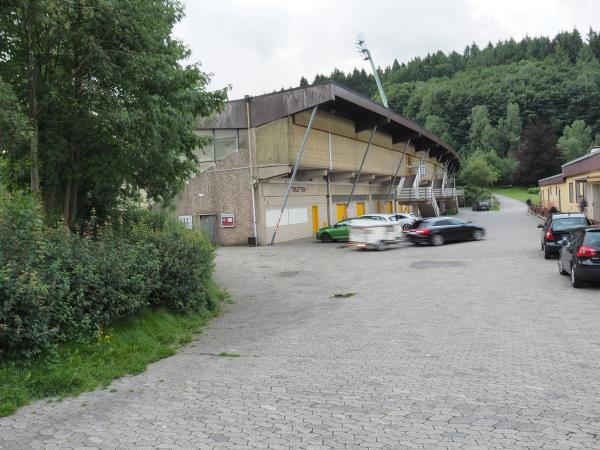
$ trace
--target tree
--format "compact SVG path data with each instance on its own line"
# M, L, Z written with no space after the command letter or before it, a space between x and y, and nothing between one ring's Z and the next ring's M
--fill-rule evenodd
M476 187L488 187L494 184L498 179L498 173L494 167L489 163L485 152L478 150L471 154L466 160L460 170L459 178L464 185L468 185Z
M488 110L486 106L479 105L473 107L471 111L469 138L469 144L472 152L479 151L486 151L491 149L490 145L492 145L495 138L495 134L490 123Z
M6 158L10 156L14 156L20 146L28 141L30 129L26 115L22 110L16 96L9 85L0 78L0 156Z
M524 186L528 186L537 185L538 180L558 173L560 172L562 159L559 151L557 147L557 138L553 130L549 124L542 122L538 122L529 125L524 129L520 149L518 153L518 157L519 163L515 177L517 183Z
M452 139L449 133L449 126L447 122L441 117L436 115L429 115L425 122L425 128L438 136L443 140L448 143L452 144Z
M505 156L509 154L515 156L518 149L520 137L522 129L522 122L520 116L519 105L513 102L508 102L506 110L506 115L504 118L500 118L498 124L499 146L497 149L501 155Z
M591 128L582 120L576 120L570 125L566 125L564 129L563 134L558 141L558 147L561 153L562 158L566 161L570 161L586 154L593 143L592 132Z
M195 115L209 115L219 107L226 95L226 91L206 92L210 78L195 65L182 67L179 62L189 57L189 49L171 36L173 27L182 17L182 6L178 1L160 0L149 3L142 0L115 0L107 3L90 0L10 0L4 2L0 16L0 74L12 87L20 103L27 106L32 127L31 150L31 189L42 194L47 214L63 216L68 224L74 224L76 217L85 217L93 210L105 216L122 201L137 197L142 190L150 200L161 201L173 197L197 167L194 148L203 141L192 132Z
M305 88L309 86L308 80L307 80L303 75L300 80L299 86L302 88Z
M22 110L16 96L9 85L0 78L0 183L4 184L8 187L15 187L15 181L19 179L22 183L22 174L24 170L24 166L21 162L24 155L24 147L29 139L30 135L30 127L26 115Z
M495 150L491 150L485 153L485 158L489 165L495 170L498 175L497 179L495 183L502 185L507 185L512 184L518 164L517 160L514 156L510 155L503 157L499 156Z

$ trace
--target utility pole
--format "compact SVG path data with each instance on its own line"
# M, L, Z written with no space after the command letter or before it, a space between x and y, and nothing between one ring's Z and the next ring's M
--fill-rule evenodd
M383 105L388 109L388 103L387 98L385 94L375 65L370 51L367 46L364 37L359 36L357 43L358 48L359 52L363 55L363 59L369 61L373 72Z

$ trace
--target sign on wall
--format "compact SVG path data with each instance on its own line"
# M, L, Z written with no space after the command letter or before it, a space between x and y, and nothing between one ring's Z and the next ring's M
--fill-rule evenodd
M225 213L221 214L221 220L222 228L234 228L235 226L235 217L233 213Z
M186 216L180 216L178 217L180 222L182 222L187 229L193 229L193 220L192 216Z

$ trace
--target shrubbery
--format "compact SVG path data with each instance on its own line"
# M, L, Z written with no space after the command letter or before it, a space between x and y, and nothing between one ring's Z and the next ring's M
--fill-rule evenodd
M534 194L535 195L539 194L540 190L540 188L538 187L530 187L527 192L530 194Z
M23 194L8 194L0 189L0 360L15 357L30 357L38 353L54 349L59 342L91 338L104 326L117 319L132 315L150 306L160 306L179 312L214 308L207 291L213 270L213 247L199 234L189 230L163 215L135 209L126 212L115 224L76 234L57 228L46 228L41 209L36 201Z

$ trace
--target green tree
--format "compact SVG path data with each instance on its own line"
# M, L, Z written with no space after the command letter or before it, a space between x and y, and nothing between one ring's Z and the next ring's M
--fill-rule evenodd
M425 128L435 134L441 138L446 142L453 145L452 138L449 132L449 126L447 122L442 117L435 115L429 115L425 122Z
M498 171L488 162L488 158L486 152L478 150L470 155L464 162L460 170L459 178L463 184L478 187L489 187L498 181Z
M511 155L515 156L518 149L522 127L522 122L520 116L519 104L512 102L507 103L506 116L499 119L498 123L499 145L500 148L497 148L501 155Z
M7 0L0 11L0 76L13 87L20 103L27 106L32 127L31 150L31 187L34 192L42 191L45 209L49 213L62 215L69 224L95 210L99 215L106 215L123 200L137 197L142 190L151 200L160 201L173 197L197 167L193 150L202 141L192 131L196 114L209 115L219 107L226 95L225 91L207 92L209 77L196 65L182 67L180 63L189 56L189 50L172 36L172 28L183 15L181 3L175 0L160 0L148 3L142 0L117 0L106 2L91 0Z
M471 111L469 137L469 145L472 152L479 151L486 151L494 148L497 135L490 123L489 115L487 107L483 105L473 106Z
M304 88L309 86L309 83L307 79L303 76L302 76L299 83L299 87Z
M562 135L558 141L558 147L560 150L562 158L566 161L570 161L586 154L593 143L592 132L591 128L582 120L576 120L570 125L566 125Z
M30 136L30 127L26 115L22 110L16 96L9 85L0 78L0 182L10 187L15 187L14 182L20 178L22 183L24 164L21 162L24 157L24 148Z
M494 150L491 150L485 153L485 158L489 165L495 170L498 175L498 177L495 184L506 185L512 184L518 164L517 160L514 156L510 155L502 157Z

